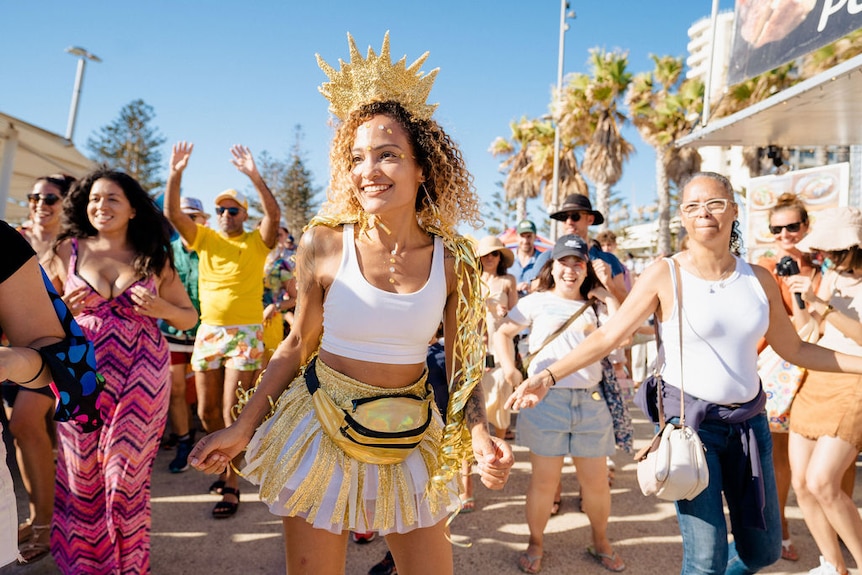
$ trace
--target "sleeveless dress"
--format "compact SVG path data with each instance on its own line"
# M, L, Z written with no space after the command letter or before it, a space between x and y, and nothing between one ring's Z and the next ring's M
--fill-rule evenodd
M65 287L67 293L83 285L87 290L83 310L76 318L85 335L94 343L99 369L107 381L99 404L104 426L96 432L86 434L69 425L57 426L58 451L55 506L50 548L61 573L80 575L127 573L141 574L150 572L150 486L152 466L159 447L159 437L165 425L170 393L168 345L154 319L136 313L130 294L131 286L142 285L155 292L155 282L152 276L135 282L115 298L106 299L77 274L78 241L73 240Z

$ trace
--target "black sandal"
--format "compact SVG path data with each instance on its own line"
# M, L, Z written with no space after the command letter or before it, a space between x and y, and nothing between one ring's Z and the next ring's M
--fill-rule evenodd
M224 487L222 489L222 495L233 495L237 498L237 502L220 501L215 505L212 511L212 516L217 519L222 519L231 517L237 513L240 501L240 492L238 488Z
M224 479L219 479L211 484L208 490L209 493L215 495L223 495L223 490L226 484Z

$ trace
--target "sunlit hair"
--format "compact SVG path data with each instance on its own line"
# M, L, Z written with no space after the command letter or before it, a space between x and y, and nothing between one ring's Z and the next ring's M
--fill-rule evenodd
M135 253L133 267L140 276L159 275L166 265L173 265L170 244L171 226L151 197L134 178L124 173L101 166L75 183L63 201L63 218L61 230L55 242L55 247L66 238L87 238L97 236L98 232L91 224L87 212L90 194L93 184L100 179L106 179L118 185L130 203L136 215L128 223L127 238Z
M691 174L683 180L679 188L683 192L679 195L684 197L684 191L693 180L700 178L704 178L712 180L720 184L728 198L734 202L734 192L732 184L728 178L716 172L705 172L696 172ZM738 220L734 220L732 226L729 244L729 248L733 254L739 256L742 254L744 247L741 231L741 227Z
M354 110L337 128L330 152L331 179L326 201L321 209L321 215L340 221L357 221L364 226L366 221L352 177L352 151L358 127L376 115L385 115L399 124L406 132L416 161L426 179L416 197L417 218L422 228L435 227L452 234L459 223L466 223L478 228L482 224L477 196L473 187L473 179L456 144L433 119L422 120L412 117L397 101L367 103ZM429 198L437 207L429 206Z
M65 197L68 193L72 185L76 180L76 178L70 175L62 174L52 174L52 175L40 177L35 180L34 186L41 182L47 183L57 188L61 197Z
M596 235L595 240L599 242L599 244L608 244L615 243L617 239L616 235L613 231L609 230L604 231L600 232Z
M783 193L778 198L773 206L769 210L768 215L770 223L773 215L780 212L792 210L796 211L800 219L803 224L808 224L809 220L807 210L804 204L795 193Z
M543 266L537 275L538 284L536 291L547 291L552 290L555 286L555 281L552 273L554 260L550 258ZM591 261L586 261L586 277L579 290L581 295L584 299L588 298L589 293L594 287L603 285L595 273Z
M822 252L833 262L839 271L862 269L862 248L859 246L853 246L847 249L835 251L826 251Z

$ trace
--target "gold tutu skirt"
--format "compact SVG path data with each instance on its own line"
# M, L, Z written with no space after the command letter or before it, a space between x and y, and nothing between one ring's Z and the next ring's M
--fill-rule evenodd
M432 487L431 477L437 467L438 448L442 439L442 420L435 410L434 419L419 446L401 463L389 465L366 464L348 456L330 440L319 424L303 375L299 375L279 398L273 416L260 426L249 444L243 474L250 481L260 486L260 497L274 515L303 517L315 527L335 533L351 530L361 532L376 531L381 534L402 533L436 524L458 507L457 485L454 480L446 486ZM348 407L352 399L384 395L425 394L425 377L405 388L387 389L369 385L348 377L328 367L318 357L314 365L320 382L320 391L329 394L339 406Z

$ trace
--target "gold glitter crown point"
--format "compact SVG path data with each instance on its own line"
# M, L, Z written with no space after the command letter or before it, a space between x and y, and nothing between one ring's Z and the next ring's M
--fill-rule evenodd
M430 53L426 52L408 67L406 63L406 55L393 65L390 56L389 34L387 30L379 57L370 46L364 59L360 53L351 34L347 34L350 56L350 63L339 59L340 70L336 70L316 54L317 63L330 80L319 87L319 91L329 100L331 113L343 121L352 110L364 104L380 101L396 101L415 117L426 120L431 117L438 104L426 104L439 67L424 75L420 69Z

